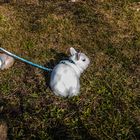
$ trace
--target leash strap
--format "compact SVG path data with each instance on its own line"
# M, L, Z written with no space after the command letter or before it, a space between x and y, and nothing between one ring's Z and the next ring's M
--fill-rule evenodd
M33 66L41 69L46 71L51 72L52 70L52 69L44 67L44 66L39 65L27 60L16 55L8 51L3 48L0 47L0 50L4 52L10 56L20 60L21 61L22 61Z

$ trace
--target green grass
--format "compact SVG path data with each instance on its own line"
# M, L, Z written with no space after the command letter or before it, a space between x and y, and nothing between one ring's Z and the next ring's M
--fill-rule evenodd
M133 0L117 1L105 1L101 0L95 1L83 1L75 3L71 3L64 0L43 1L38 4L33 0L27 3L9 3L0 5L0 45L16 54L34 62L45 66L52 67L68 55L67 48L74 47L80 50L89 56L91 63L89 67L81 77L81 88L79 96L68 99L61 98L54 95L48 86L48 73L44 73L43 71L18 61L14 65L11 69L0 72L0 125L6 124L8 129L8 139L32 139L49 140L64 139L83 140L87 139L104 140L138 140L140 136L140 104L139 81L139 57L140 35L140 14L137 10L140 4Z

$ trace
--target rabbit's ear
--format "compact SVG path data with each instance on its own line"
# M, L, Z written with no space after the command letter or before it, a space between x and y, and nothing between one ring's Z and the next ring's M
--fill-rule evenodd
M81 52L76 54L77 60L81 59L80 58Z
M2 65L2 63L1 58L0 60L0 69Z
M72 46L70 49L70 54L73 55L77 53L77 52Z

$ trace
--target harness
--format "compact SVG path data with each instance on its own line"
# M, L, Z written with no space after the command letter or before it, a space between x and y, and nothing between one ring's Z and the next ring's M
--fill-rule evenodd
M74 64L76 63L72 60L68 59L69 60L64 60L60 61L60 63L65 64L66 64L67 61L73 64Z
M77 66L73 60L67 59L69 60L64 60L60 61L59 65L60 64L64 64L69 66L73 68L78 76L80 76L80 74L81 74L83 70L79 67ZM72 65L71 66L71 64L72 64Z

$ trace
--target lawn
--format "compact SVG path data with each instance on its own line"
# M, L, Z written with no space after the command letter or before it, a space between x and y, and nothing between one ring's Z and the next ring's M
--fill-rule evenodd
M80 0L74 3L66 0L24 0L19 2L13 1L5 3L0 0L0 46L16 54L29 60L47 67L52 68L61 60L69 56L68 48L73 47L85 53L90 59L91 63L88 69L82 74L80 79L81 85L80 95L72 98L63 98L54 95L48 85L50 73L48 73L17 60L12 68L0 72L0 140L4 140L6 133L9 140L140 140L140 94L139 90L140 70L139 59L140 53L140 4L139 0Z

